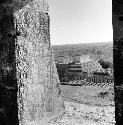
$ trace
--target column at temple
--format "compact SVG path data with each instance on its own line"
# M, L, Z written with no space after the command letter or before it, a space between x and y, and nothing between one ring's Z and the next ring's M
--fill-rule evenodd
M16 0L14 0L14 5L16 5L14 9L14 18L16 30L21 34L17 37L16 42L16 65L17 71L18 93L18 105L19 109L18 114L19 118L19 122L21 125L32 124L46 124L45 122L58 115L62 113L63 113L64 109L63 101L60 95L59 94L59 89L56 85L60 83L58 76L54 60L50 45L50 29L49 31L50 18L48 13L49 7L48 3L44 0L30 0L20 1L20 3Z

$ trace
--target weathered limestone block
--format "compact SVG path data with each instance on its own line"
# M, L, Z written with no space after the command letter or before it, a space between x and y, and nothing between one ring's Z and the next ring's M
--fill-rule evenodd
M59 89L57 88L57 84L60 83L55 65L52 52L51 53L50 44L49 22L48 7L48 6L44 1L40 0L35 0L27 4L22 8L14 13L15 19L15 27L17 27L17 31L20 32L20 36L17 37L16 48L16 59L18 86L19 90L18 94L19 116L20 124L25 125L28 123L33 122L37 123L38 122L44 121L42 120L48 121L49 118L63 112L64 108L63 107L63 102L60 95L59 94Z

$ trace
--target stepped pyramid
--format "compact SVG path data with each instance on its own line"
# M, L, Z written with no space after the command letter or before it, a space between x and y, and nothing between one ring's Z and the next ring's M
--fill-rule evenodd
M17 37L16 46L16 65L17 69L18 89L19 89L18 94L18 101L19 111L18 113L19 117L19 121L21 125L33 124L42 125L51 118L54 117L63 112L64 108L63 102L61 97L59 94L59 90L60 92L58 85L60 83L57 72L52 51L50 47L50 38L49 25L50 19L48 13L49 6L48 5L46 1L42 0L28 0L24 2L14 0L15 5L15 10L14 14L15 20L15 26L17 30L20 34L21 35Z

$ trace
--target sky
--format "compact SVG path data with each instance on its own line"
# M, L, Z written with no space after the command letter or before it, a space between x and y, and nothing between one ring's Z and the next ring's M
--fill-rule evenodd
M112 0L49 0L49 5L50 25L50 34L51 44L53 45L72 44L84 43L101 42L112 42L113 40L112 20Z

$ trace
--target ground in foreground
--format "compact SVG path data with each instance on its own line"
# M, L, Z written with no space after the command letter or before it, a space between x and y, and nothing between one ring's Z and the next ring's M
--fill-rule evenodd
M105 85L99 84L91 85L87 84L86 86L86 84L82 86L76 86L62 85L61 88L61 93L64 100L65 108L66 112L61 116L51 121L50 121L49 125L115 125L115 114L114 99L114 95L113 84L103 84Z

